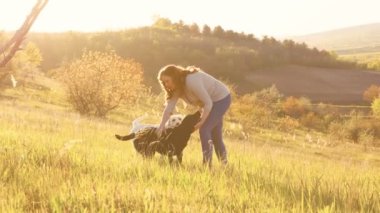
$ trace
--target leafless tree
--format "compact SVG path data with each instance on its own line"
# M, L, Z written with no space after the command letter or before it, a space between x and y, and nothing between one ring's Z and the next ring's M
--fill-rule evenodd
M27 17L23 24L15 33L12 38L8 41L2 46L0 46L0 55L1 53L0 60L0 68L5 67L6 65L12 58L19 49L20 51L20 46L23 41L24 40L32 25L42 10L45 6L47 4L48 0L38 0L37 2L30 13Z

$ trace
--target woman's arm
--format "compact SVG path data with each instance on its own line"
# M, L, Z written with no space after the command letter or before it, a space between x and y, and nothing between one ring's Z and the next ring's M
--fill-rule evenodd
M160 124L159 129L163 130L165 126L165 124L170 117L170 116L174 109L178 100L178 97L173 97L173 98L166 101L166 105L162 115L162 118Z

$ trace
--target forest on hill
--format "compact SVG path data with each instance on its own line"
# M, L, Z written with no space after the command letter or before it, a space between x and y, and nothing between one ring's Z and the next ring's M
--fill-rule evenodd
M352 62L346 62L338 60L336 55L327 51L309 47L304 43L297 43L292 40L279 41L272 37L265 36L260 39L251 34L240 33L224 29L220 25L212 28L207 25L201 27L196 24L187 25L180 21L175 23L165 18L159 18L152 26L118 31L111 31L91 33L74 32L56 33L31 33L27 41L35 43L41 52L43 59L41 66L44 71L57 68L68 62L81 56L84 50L90 50L105 51L112 50L122 57L132 58L143 65L145 80L148 84L155 80L157 71L166 64L195 65L218 77L230 80L235 83L244 81L247 72L253 72L259 69L282 66L291 64L332 68L355 68L356 64Z

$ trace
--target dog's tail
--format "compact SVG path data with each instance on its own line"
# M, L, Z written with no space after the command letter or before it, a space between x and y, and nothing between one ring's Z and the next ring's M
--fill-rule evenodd
M116 133L115 137L119 140L125 141L130 140L134 138L135 138L135 133L131 133L131 134L123 136L117 135Z

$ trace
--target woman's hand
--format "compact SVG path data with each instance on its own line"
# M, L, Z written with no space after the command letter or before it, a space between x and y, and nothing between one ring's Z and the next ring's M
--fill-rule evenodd
M200 121L194 126L194 130L192 131L196 131L197 130L203 125L204 121L200 120L202 121Z
M156 129L156 134L159 139L164 132L165 134L165 127L163 126L161 126Z

